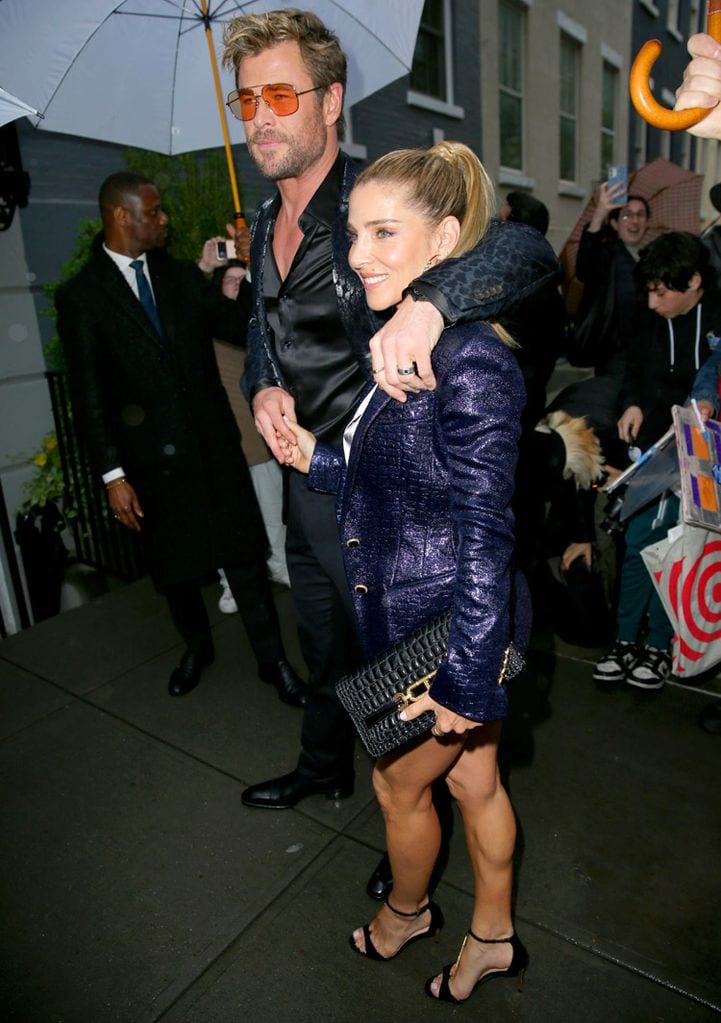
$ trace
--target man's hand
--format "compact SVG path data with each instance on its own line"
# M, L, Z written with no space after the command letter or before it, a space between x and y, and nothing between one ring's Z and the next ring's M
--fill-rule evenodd
M220 236L216 236L208 239L204 242L201 257L197 264L200 270L204 273L211 273L217 268L226 264L228 260L218 258L216 246L218 242L224 242L228 240Z
M229 237L235 241L236 258L246 264L250 263L250 231L246 224L238 227L229 223L225 225Z
M630 406L623 413L617 424L619 437L629 444L635 441L643 422L644 417L641 409L637 406Z
M285 464L286 456L278 441L278 437L284 437L290 444L295 444L295 437L288 425L288 421L296 422L295 402L289 393L280 387L270 387L259 390L251 402L256 428L263 438L279 464Z
M721 45L705 32L691 36L686 47L692 58L684 71L683 82L676 93L675 110L681 110L694 107L708 108L711 112L696 125L688 130L690 134L705 138L721 139Z
M134 489L128 482L118 483L112 482L107 488L107 495L110 508L115 518L128 528L140 533L141 527L139 520L143 518L144 514Z
M421 390L434 390L436 381L431 366L431 353L444 328L442 315L430 302L414 300L408 295L400 304L394 315L370 340L371 362L374 379L385 392L395 399L402 402L406 401L406 392L416 393ZM413 374L399 374L398 369L414 369Z

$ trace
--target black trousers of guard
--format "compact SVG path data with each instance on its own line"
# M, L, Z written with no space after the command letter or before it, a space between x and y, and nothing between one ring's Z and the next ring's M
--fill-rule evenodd
M286 556L302 652L309 671L307 701L304 710L298 771L313 778L351 779L353 775L354 728L335 692L335 681L360 665L361 655L352 603L346 579L336 521L334 496L311 491L307 488L305 476L291 470L288 481L288 521L286 539Z
M259 549L257 557L243 564L223 566L230 589L235 600L251 646L259 664L276 663L285 657L277 611L273 598L263 551ZM198 653L212 645L210 624L199 582L192 580L163 587L174 624L186 643L188 650Z

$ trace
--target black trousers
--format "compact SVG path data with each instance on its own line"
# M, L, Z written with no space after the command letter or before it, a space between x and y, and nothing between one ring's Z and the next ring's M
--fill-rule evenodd
M353 773L354 729L335 692L335 681L359 665L361 656L352 603L347 584L338 535L333 496L308 490L304 476L290 471L288 483L288 521L286 539L286 554L302 653L309 670L308 690L302 725L299 771L313 777L351 778Z
M274 663L285 658L278 617L262 551L256 557L244 564L223 566L230 589L234 597L250 643L258 663ZM210 624L199 583L196 579L170 585L163 588L174 624L190 651L197 653L212 644Z

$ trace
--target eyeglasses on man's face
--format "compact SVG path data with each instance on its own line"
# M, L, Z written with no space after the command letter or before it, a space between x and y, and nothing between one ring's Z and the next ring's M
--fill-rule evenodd
M299 97L306 94L320 90L326 86L319 86L304 90L298 91L291 85L283 83L260 85L260 93L256 94L251 87L233 91L228 95L227 104L234 116L243 121L250 121L255 117L261 98L276 116L288 116L296 112L299 108Z

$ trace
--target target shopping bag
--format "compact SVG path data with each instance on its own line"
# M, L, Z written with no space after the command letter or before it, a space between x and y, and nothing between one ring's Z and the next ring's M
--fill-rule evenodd
M673 649L673 672L680 676L694 676L721 661L721 535L717 532L683 524L670 529L665 539L642 550L643 560L650 572L661 600L675 630Z

